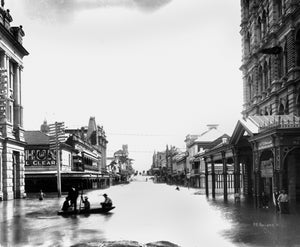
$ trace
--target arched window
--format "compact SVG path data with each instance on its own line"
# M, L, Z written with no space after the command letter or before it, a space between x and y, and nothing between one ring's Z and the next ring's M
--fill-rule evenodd
M281 103L278 110L278 115L284 115L284 105Z
M247 83L248 89L248 99L247 99L249 103L252 99L253 97L253 86L251 77L248 77Z
M245 38L245 45L244 50L245 56L248 56L250 53L250 34L248 31Z
M296 48L296 66L300 66L300 31L299 29L296 35L296 42L295 40Z
M282 4L282 0L275 0L275 3L276 9L278 13L278 19L281 18L283 11Z
M272 66L271 68L271 63L269 59L268 66L268 88L271 88L272 79L271 76L271 70Z
M262 110L260 110L260 115L263 116L264 115L264 111Z
M268 109L266 108L265 107L265 111L264 115L270 115L268 113Z
M262 66L259 66L258 73L258 82L257 80L258 84L258 94L261 94L263 90L264 86L263 88L263 71Z
M288 56L287 49L287 45L285 42L283 52L283 74L286 75L288 71Z
M244 0L244 14L245 18L248 18L249 16L249 0Z
M297 116L300 116L300 94L298 93L296 100L296 112Z
M269 85L268 70L268 65L266 61L264 62L263 71L263 83L264 87L263 91L266 91Z
M262 37L262 24L261 19L262 18L258 17L257 24L257 41L260 42Z
M289 101L287 98L285 105L285 109L284 114L287 115L289 114Z
M278 71L278 76L280 80L283 75L283 70L284 72L283 67L283 52L282 52L278 55L277 59L278 69L277 67Z
M267 15L265 10L264 9L262 16L261 29L262 33L262 37L264 37L266 35L267 29Z

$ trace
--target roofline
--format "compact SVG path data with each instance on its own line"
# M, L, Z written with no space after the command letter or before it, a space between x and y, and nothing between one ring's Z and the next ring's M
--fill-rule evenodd
M21 52L23 56L29 55L29 52L24 48L22 44L18 42L12 34L1 24L0 25L0 31L3 32L10 42Z

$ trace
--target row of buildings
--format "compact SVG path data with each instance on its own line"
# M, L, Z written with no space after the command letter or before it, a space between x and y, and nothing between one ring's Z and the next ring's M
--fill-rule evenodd
M115 152L112 157L107 157L107 139L103 127L97 125L94 117L90 117L88 126L84 126L80 128L71 128L59 126L60 128L58 140L60 140L56 149L56 143L52 141L55 131L51 132L51 126L55 127L56 124L48 125L46 121L41 125L41 129L36 131L25 131L25 188L28 193L41 190L46 191L57 191L57 176L60 176L61 184L61 191L67 191L72 186L78 186L83 189L89 189L104 188L114 184L126 181L134 172L132 166L132 161L129 157L128 149L127 145L123 145L122 149ZM58 172L58 165L60 168Z
M239 192L254 198L257 205L259 205L262 192L271 197L274 191L284 189L288 192L292 205L300 201L300 78L300 0L241 0L241 28L240 33L242 37L242 64L240 68L243 74L243 101L242 118L238 120L231 135L222 133L206 141L205 136L213 130L209 128L209 132L198 135L188 135L185 140L186 148L185 152L180 152L175 148L171 147L160 153L155 153L151 170L167 182L182 177L181 183L188 183L197 187L204 187L207 194L215 195L216 191L221 190L225 199L232 186L234 192Z
M55 125L49 125L45 122L38 131L25 131L23 121L23 110L21 93L23 64L23 58L29 54L22 42L25 34L22 26L11 26L13 19L9 10L5 8L4 1L1 1L0 12L0 201L23 197L24 193L42 190L47 191L68 190L70 186L78 186L82 188L102 188L117 182L126 180L133 173L132 162L128 154L128 149L126 145L107 160L107 141L104 129L96 124L95 118L91 117L88 125L78 129L64 127L63 123L58 123L57 127L59 131L54 131ZM59 136L56 140L56 132Z

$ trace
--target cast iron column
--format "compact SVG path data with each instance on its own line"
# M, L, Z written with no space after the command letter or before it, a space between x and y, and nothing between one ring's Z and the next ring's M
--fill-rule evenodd
M227 162L225 157L225 153L222 153L223 170L223 182L224 196L224 200L227 200L228 198L227 182Z
M211 168L212 184L212 197L215 198L215 170L213 157L211 157Z
M205 187L206 195L208 198L209 194L209 190L208 179L208 165L206 159L204 159L205 165Z

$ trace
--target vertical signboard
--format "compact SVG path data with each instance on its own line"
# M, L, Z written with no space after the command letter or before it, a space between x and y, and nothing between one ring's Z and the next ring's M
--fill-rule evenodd
M55 124L50 124L49 127L49 138L50 138L49 142L50 146L50 150L54 149L56 150L56 154L57 174L57 183L58 197L61 197L61 184L60 157L60 151L59 149L60 143L64 142L66 139L65 131L65 127L63 122L55 122Z

